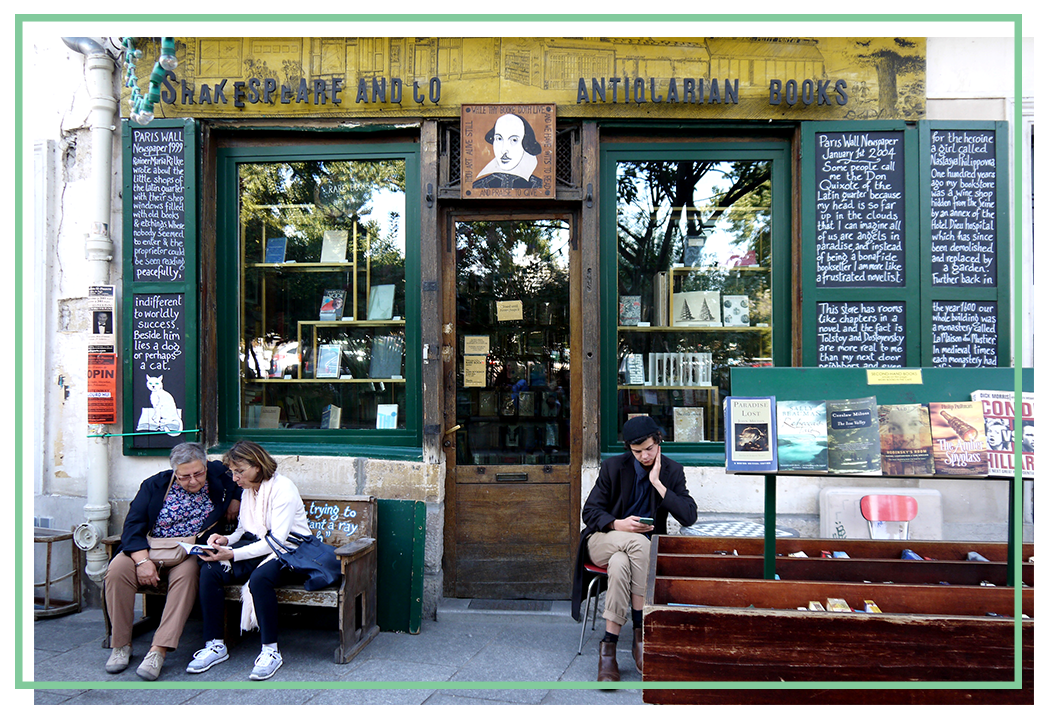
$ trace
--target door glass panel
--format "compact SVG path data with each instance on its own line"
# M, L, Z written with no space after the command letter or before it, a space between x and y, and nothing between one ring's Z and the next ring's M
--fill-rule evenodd
M618 326L617 389L620 427L629 416L648 413L665 429L665 437L676 442L722 441L722 398L729 394L729 367L736 365L772 366L771 233L771 160L733 161L690 159L682 161L619 162L617 166L618 310L612 315Z
M405 161L397 160L338 160L244 163L238 165L241 269L239 427L247 428L342 429L405 428L406 387L404 358L406 242Z
M490 465L546 464L563 466L570 462L569 416L570 379L569 268L570 225L561 219L468 221L455 223L456 249L457 415L456 458L459 464Z

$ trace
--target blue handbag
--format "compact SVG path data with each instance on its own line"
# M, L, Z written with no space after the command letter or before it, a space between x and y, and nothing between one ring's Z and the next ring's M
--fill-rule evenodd
M278 561L290 570L307 576L303 586L310 591L318 590L335 584L342 576L341 564L332 546L322 543L314 534L306 535L291 533L286 542L290 547L278 541L269 531L264 539L275 553Z

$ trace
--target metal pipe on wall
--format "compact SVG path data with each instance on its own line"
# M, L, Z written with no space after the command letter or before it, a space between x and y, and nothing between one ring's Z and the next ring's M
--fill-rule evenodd
M85 56L86 81L91 105L89 119L92 143L92 204L85 244L85 252L89 270L88 285L105 285L110 283L110 273L114 252L114 245L109 233L112 201L112 164L115 127L114 120L118 107L118 101L113 88L115 63L100 43L92 37L63 37L63 43ZM75 539L79 547L86 551L86 575L101 585L107 566L107 553L99 541L107 535L110 515L109 492L109 438L104 436L105 425L88 425L88 461L85 520L75 531Z

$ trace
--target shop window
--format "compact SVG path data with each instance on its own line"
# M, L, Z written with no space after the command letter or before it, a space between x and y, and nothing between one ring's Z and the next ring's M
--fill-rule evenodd
M281 157L232 150L220 152L222 218L221 255L225 260L219 293L233 313L218 313L222 377L221 432L229 435L324 442L418 443L417 348L417 258L413 250L417 229L408 188L416 188L414 156L405 154L358 156L353 153L283 152Z
M788 363L787 335L775 329L775 319L788 319L787 302L775 307L775 289L787 287L788 203L788 165L784 145L754 151L710 149L649 153L607 151L604 255L611 258L611 284L603 297L603 338L609 338L611 364L603 373L603 414L609 451L618 449L621 424L636 414L649 414L664 428L665 438L687 453L716 453L723 438L722 401L729 392L729 369L733 366L767 366L775 364L775 344L779 344L778 365ZM784 279L775 283L775 261L779 259Z

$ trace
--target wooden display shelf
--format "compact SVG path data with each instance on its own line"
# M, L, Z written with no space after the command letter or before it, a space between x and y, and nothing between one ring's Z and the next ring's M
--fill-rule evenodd
M975 585L973 575L983 566L1004 574L1005 564L941 560L949 556L963 559L970 550L1003 558L1004 544L938 542L781 539L783 550L821 551L817 544L848 552L852 559L781 558L786 568L810 569L826 580L737 578L746 563L760 565L760 557L743 558L741 549L759 552L759 539L658 536L653 537L645 609L643 681L648 682L816 682L819 689L753 689L749 696L742 690L645 688L644 702L689 704L772 703L1033 703L1034 589L1022 589L1022 638L1022 689L980 689L979 683L1015 681L1016 588ZM837 597L860 610L867 599L875 602L883 613L803 611L798 608ZM869 567L902 576L903 581L865 583L861 571ZM823 688L831 682L894 683L895 688ZM904 546L937 560L906 561L889 557ZM898 684L964 682L965 688L906 688ZM714 554L737 549L739 556Z

